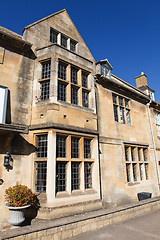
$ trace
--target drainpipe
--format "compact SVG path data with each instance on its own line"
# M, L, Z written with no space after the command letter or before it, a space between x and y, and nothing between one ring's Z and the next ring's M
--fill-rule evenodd
M160 176L158 163L156 151L155 139L154 138L153 129L151 120L150 111L150 105L152 100L151 99L149 103L147 103L148 118L149 117L150 128L151 132L153 145L155 158L157 172L158 183L160 187Z
M100 192L100 198L102 201L102 190L101 175L101 170L100 155L100 148L99 133L99 121L98 106L98 92L96 83L94 81L95 95L96 110L97 118L97 122L98 138L98 153L99 169L99 176ZM95 75L94 74L94 79L96 79Z

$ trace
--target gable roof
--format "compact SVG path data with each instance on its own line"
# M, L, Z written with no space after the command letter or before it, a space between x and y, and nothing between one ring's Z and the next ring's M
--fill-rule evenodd
M54 16L63 12L67 12L66 9L63 9L59 11L50 15L43 18L25 27L24 26L23 33L24 31L24 30L29 28L43 21L45 21L45 20L50 18Z

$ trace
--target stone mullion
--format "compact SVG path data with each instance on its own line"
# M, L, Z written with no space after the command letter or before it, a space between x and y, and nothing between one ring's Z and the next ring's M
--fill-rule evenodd
M67 75L66 80L68 83L67 87L67 91L65 92L67 92L66 101L70 103L71 103L71 66L70 63L67 67L66 72L67 70L67 74L65 75Z
M46 193L47 191L47 199L49 203L50 203L54 202L56 189L56 178L55 180L56 172L56 133L53 132L53 130L50 130L48 133L48 153L47 170L47 188Z
M66 175L66 188L67 192L71 194L71 136L68 136L66 140L66 158L68 162L67 164Z
M80 68L78 71L78 84L80 87L78 90L78 103L81 107L82 105L82 71Z

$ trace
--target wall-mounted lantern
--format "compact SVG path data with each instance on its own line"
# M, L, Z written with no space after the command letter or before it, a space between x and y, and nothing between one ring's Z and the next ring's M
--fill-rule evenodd
M9 171L9 170L11 166L10 164L11 160L11 156L9 152L8 151L4 157L4 164L3 164L5 168Z

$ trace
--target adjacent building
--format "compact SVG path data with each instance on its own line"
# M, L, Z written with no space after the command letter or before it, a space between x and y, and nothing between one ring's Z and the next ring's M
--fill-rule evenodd
M148 87L145 73L136 78L137 89L111 73L112 67L107 59L96 62L66 11L62 10L38 21L24 28L22 36L0 26L0 96L1 100L0 115L0 207L1 213L0 223L7 221L7 211L4 207L4 195L5 189L17 183L26 185L38 194L41 203L41 207L38 213L39 218L49 219L101 208L102 204L113 207L137 200L137 193L144 191L151 192L153 197L159 195L159 164L160 148L159 144L160 130L159 112L160 106L154 99L154 91ZM6 153L10 160L9 166L3 166Z

